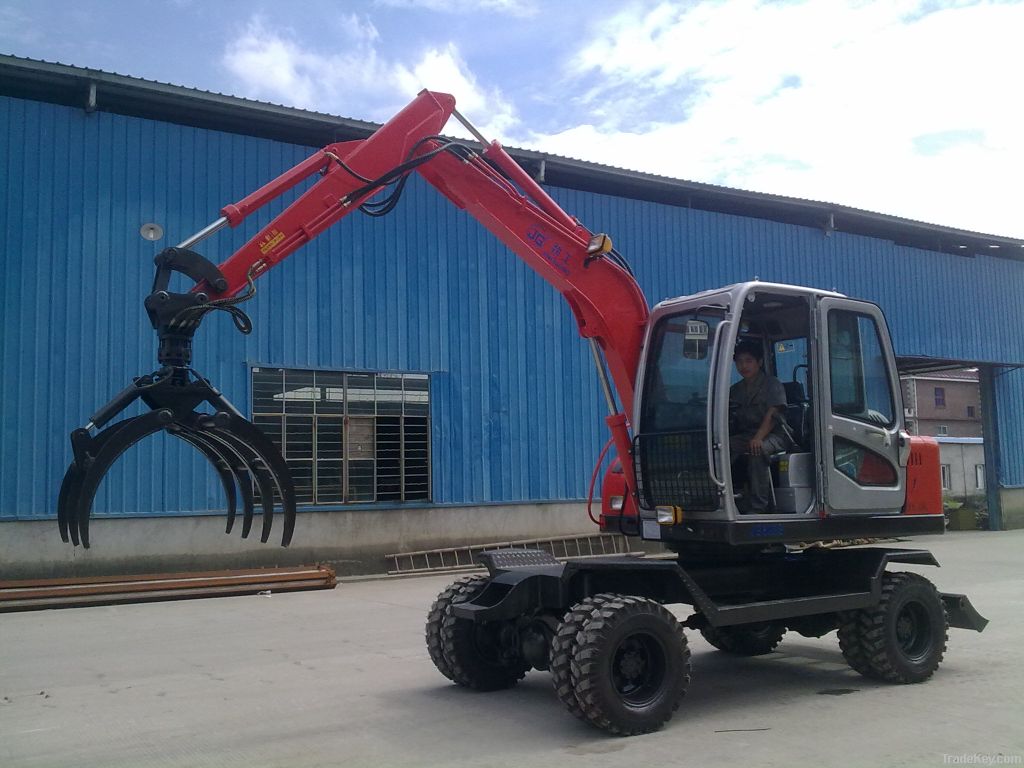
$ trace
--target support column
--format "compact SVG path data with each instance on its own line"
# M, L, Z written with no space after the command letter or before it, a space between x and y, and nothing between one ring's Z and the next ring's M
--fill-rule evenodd
M999 482L999 464L1000 460L999 449L998 418L993 366L984 365L979 368L979 378L984 446L985 476L985 488L988 513L989 530L1003 530Z

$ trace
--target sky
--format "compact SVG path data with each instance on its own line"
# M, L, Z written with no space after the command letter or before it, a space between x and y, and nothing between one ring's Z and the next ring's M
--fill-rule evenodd
M504 144L693 181L840 204L977 232L1024 238L1021 194L1024 171L1024 58L1019 54L1024 30L1024 0L999 2L947 0L833 0L662 2L655 0L473 0L133 0L0 0L0 52L113 72L364 120L385 121L424 87L455 94L458 108L485 133Z

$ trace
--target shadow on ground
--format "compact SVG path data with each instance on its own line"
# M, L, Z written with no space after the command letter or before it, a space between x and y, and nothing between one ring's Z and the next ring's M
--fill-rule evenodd
M668 732L695 726L705 731L758 730L764 712L776 713L789 702L823 696L855 696L862 691L886 686L866 679L849 669L837 647L816 646L797 637L769 655L752 658L737 657L703 647L693 650L691 687L674 718L667 726ZM381 704L392 709L399 720L429 708L439 719L460 721L468 734L485 742L530 742L538 746L569 740L585 743L596 743L610 739L606 734L570 715L555 695L547 672L533 671L512 690L483 693L461 688L438 677L437 685L410 689L401 693L383 692Z

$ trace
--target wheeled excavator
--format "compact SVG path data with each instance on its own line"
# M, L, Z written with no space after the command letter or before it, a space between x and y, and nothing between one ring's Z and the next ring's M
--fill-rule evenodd
M426 90L367 139L330 144L242 200L224 207L216 221L156 256L156 277L144 306L158 337L158 370L137 378L71 435L73 457L60 490L57 519L62 539L89 547L91 503L103 476L123 452L149 435L164 431L194 446L215 469L227 494L227 532L232 532L240 507L242 536L249 535L258 505L262 512L261 540L267 542L277 510L284 519L282 545L292 539L296 515L295 488L280 450L190 364L193 336L209 312L227 311L243 333L252 328L242 306L263 274L351 212L382 216L394 208L411 173L418 173L456 206L473 217L563 295L591 351L608 413L606 422L617 459L607 462L601 485L600 528L661 543L674 558L600 557L559 561L541 550L494 550L479 556L488 573L465 577L441 592L427 613L427 653L442 675L467 689L492 690L514 686L530 669L549 670L557 695L571 713L612 734L629 735L657 730L674 715L690 682L690 655L684 629L699 631L716 649L743 657L770 653L788 631L815 638L837 630L842 655L858 674L893 683L920 683L934 674L946 650L948 626L980 630L987 624L964 595L941 593L919 573L888 570L890 564L939 565L928 551L895 547L822 548L812 542L944 532L937 443L905 432L897 365L881 308L828 290L752 281L664 301L650 308L627 262L604 233L591 231L563 210L497 142L489 142L456 110L453 96ZM758 345L768 371L785 382L788 449L770 457L772 502L767 512L750 513L742 503L744 471L729 448L732 351L739 342ZM202 241L303 183L309 187L219 267L193 249ZM476 138L468 143L444 137L440 132L453 115ZM193 281L187 293L170 290L174 272ZM138 399L149 408L141 415L114 420ZM693 609L682 622L666 605Z

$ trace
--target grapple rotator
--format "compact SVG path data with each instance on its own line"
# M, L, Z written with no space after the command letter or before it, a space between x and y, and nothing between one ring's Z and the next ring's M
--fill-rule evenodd
M228 311L240 332L251 333L251 322L238 305L255 294L251 271L248 277L248 292L235 298L211 299L208 291L223 292L228 284L220 269L198 253L181 246L166 249L155 257L156 277L144 305L158 337L158 371L139 377L90 417L89 424L70 433L74 457L63 479L58 498L58 523L62 540L89 548L89 524L94 497L105 475L124 452L148 436L164 431L195 447L218 473L227 501L226 533L233 531L240 501L242 510L242 538L249 536L257 503L262 507L261 542L269 540L276 501L284 513L283 546L289 545L294 530L296 507L294 484L281 452L256 426L246 419L210 382L191 367L191 341L203 318L211 311ZM175 293L167 290L174 271L194 280L196 287L189 293ZM138 399L151 409L143 414L111 422Z

